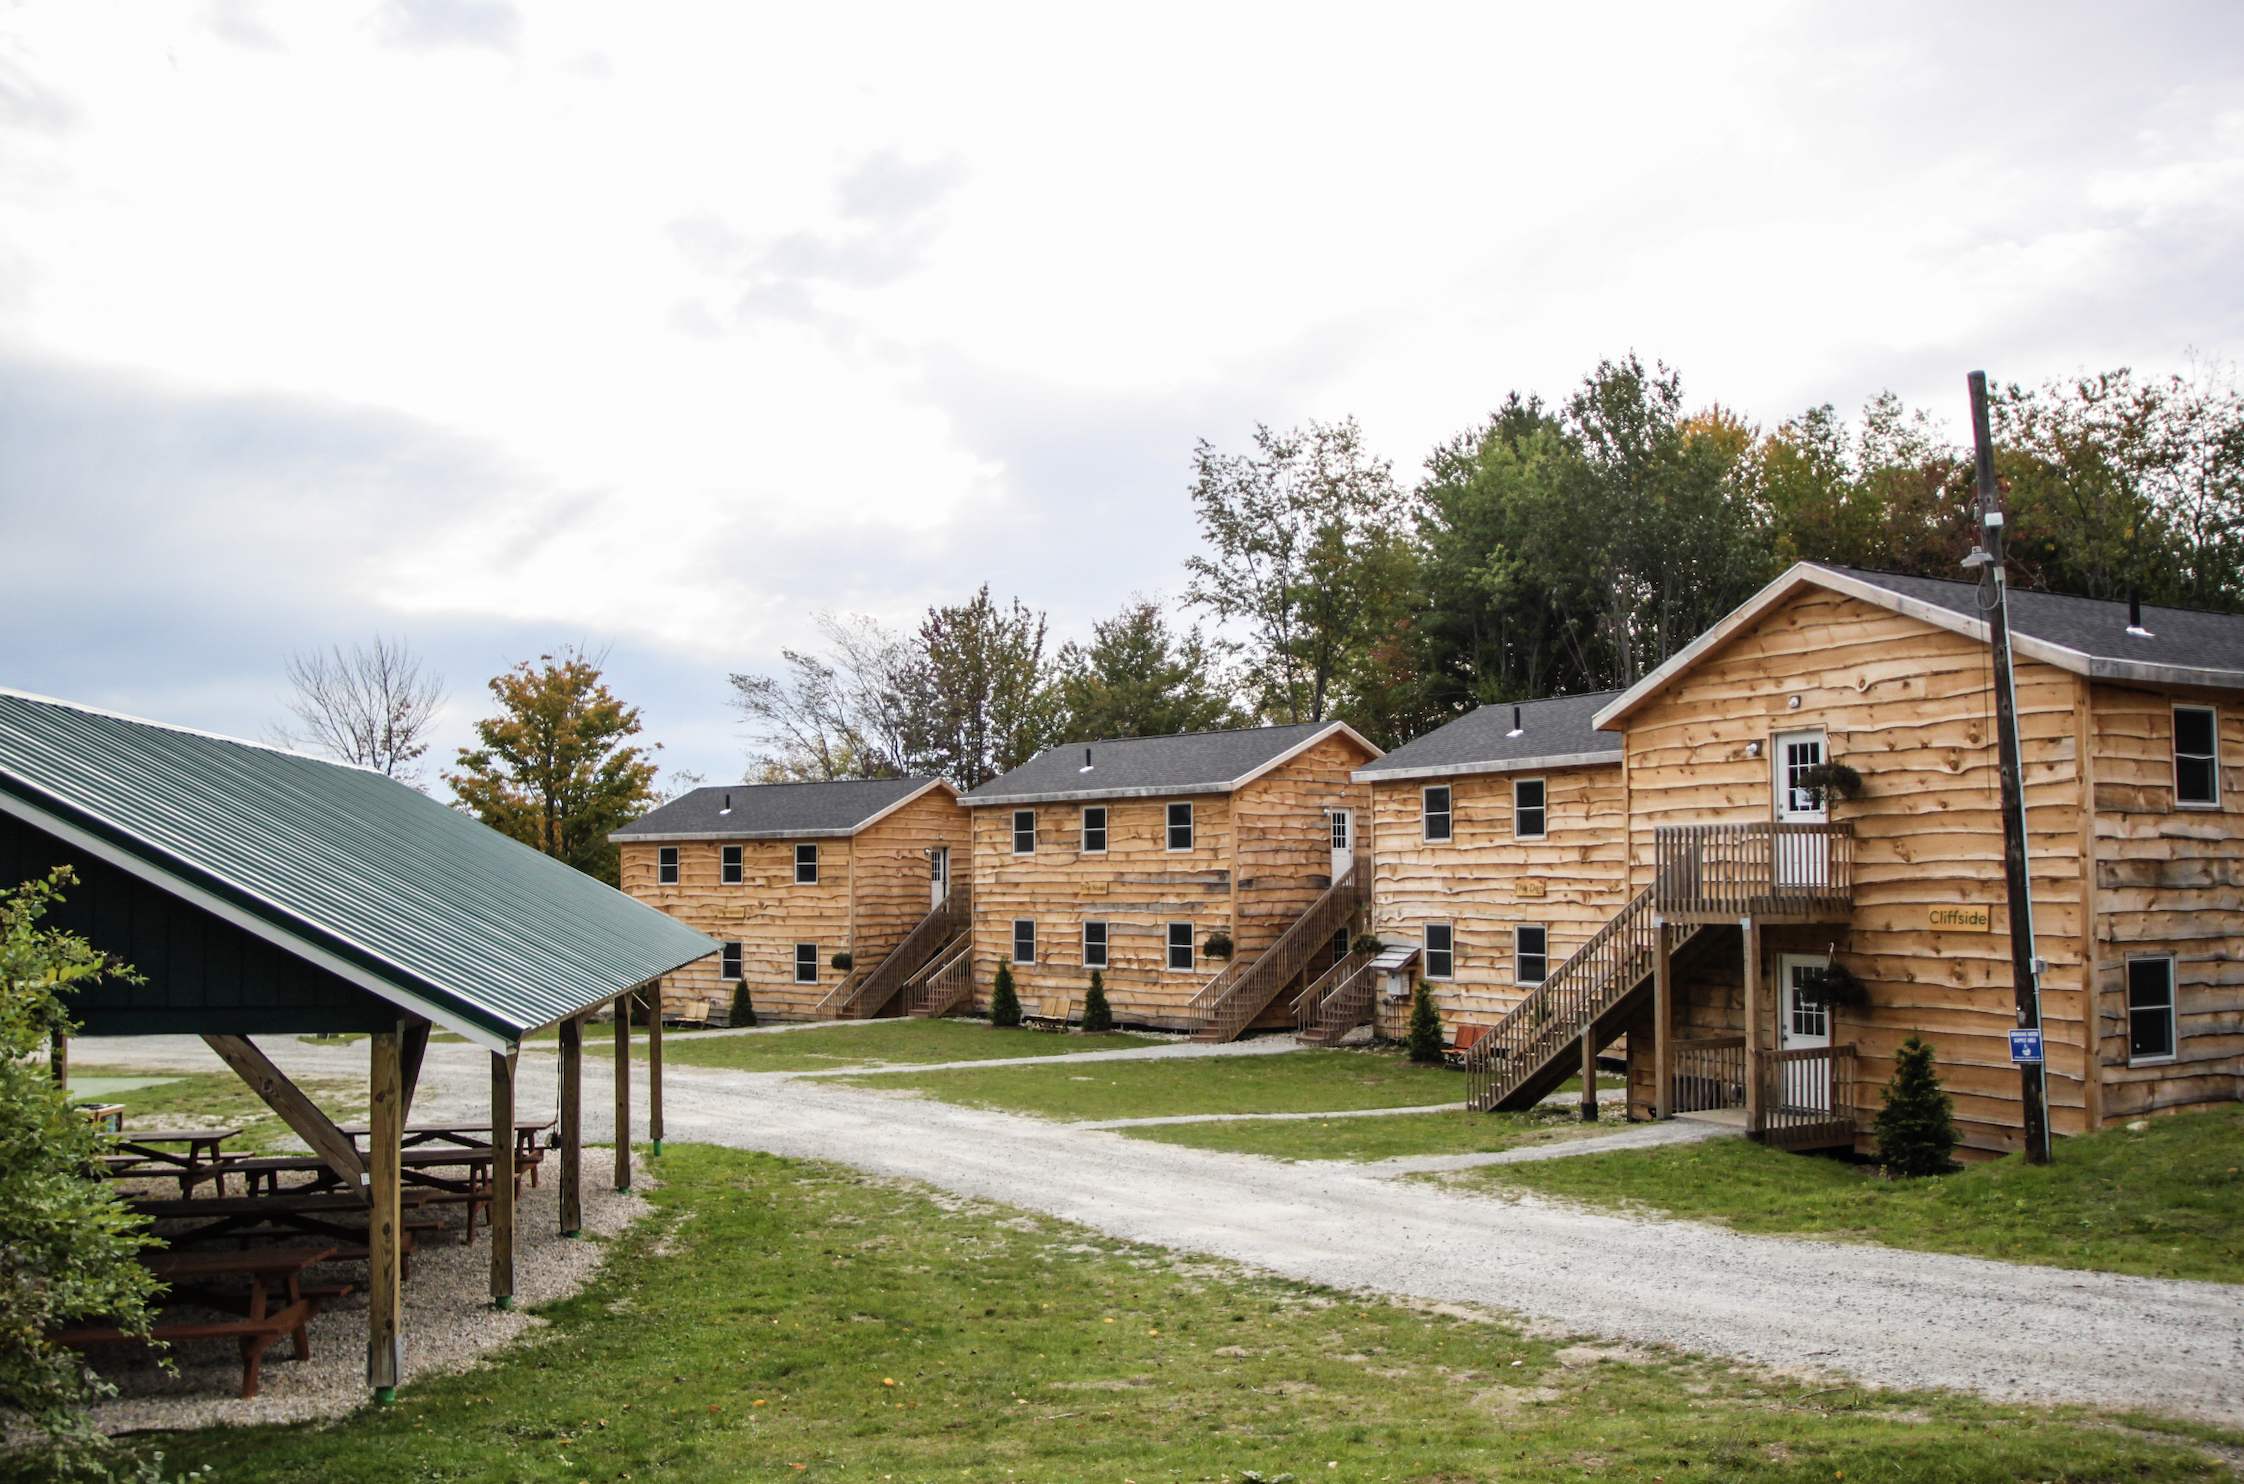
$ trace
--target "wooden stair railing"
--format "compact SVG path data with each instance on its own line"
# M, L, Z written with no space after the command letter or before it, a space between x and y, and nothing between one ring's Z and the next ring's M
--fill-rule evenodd
M869 970L854 968L813 1006L812 1017L819 1020L830 1020L839 1018L839 1007L854 995L856 987Z
M905 1014L917 1018L933 1018L946 1015L971 998L973 987L971 973L972 941L970 932L961 936L953 945L938 953L930 966L905 986Z
M1655 888L1642 890L1481 1038L1466 1055L1469 1107L1477 1111L1512 1111L1514 1101L1532 1101L1521 1095L1560 1058L1572 1056L1577 1068L1581 1035L1646 982L1654 972L1658 932L1666 932L1671 954L1702 929L1699 924L1661 924L1655 913Z
M1376 1005L1376 976L1369 971L1375 955L1352 953L1313 983L1296 1001L1297 1038L1305 1044L1329 1045L1372 1018Z
M1370 874L1368 859L1359 852L1347 872L1323 892L1272 944L1241 971L1235 963L1211 981L1187 1007L1187 1014L1204 1021L1194 1040L1219 1043L1234 1040L1309 963L1317 951L1329 947L1335 931L1349 923L1361 909Z
M930 960L966 930L972 916L968 887L959 883L940 905L933 907L891 951L844 996L838 992L821 1003L822 1019L875 1019Z

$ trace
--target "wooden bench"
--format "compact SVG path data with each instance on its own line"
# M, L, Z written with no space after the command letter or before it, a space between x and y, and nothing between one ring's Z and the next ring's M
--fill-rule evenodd
M171 1303L188 1303L239 1315L236 1319L152 1325L144 1335L116 1328L92 1327L50 1332L49 1342L73 1349L209 1338L232 1338L237 1342L243 1369L240 1398L250 1400L258 1394L263 1351L285 1335L293 1337L296 1360L311 1358L307 1327L322 1299L350 1293L350 1285L306 1287L298 1279L305 1269L336 1256L333 1246L229 1253L153 1253L142 1256L144 1265L173 1288ZM205 1279L249 1275L250 1289L246 1297L206 1288ZM280 1284L288 1302L276 1310L268 1310L268 1285Z
M1445 1063L1454 1066L1463 1066L1470 1051L1487 1033L1490 1027L1482 1024L1462 1023L1457 1026L1454 1043L1444 1050Z

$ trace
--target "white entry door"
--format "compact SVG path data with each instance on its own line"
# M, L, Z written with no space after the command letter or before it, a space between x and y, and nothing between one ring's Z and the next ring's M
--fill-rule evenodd
M1828 967L1828 957L1783 954L1779 959L1778 1048L1781 1052L1828 1047L1832 1044L1829 1005L1814 995L1802 997L1802 975ZM1780 1105L1828 1112L1831 1106L1831 1073L1828 1059L1781 1062Z
M931 874L931 909L941 906L947 898L949 882L949 847L933 847L930 854Z
M1804 774L1826 761L1826 736L1821 730L1780 733L1773 740L1775 819L1780 823L1819 825L1828 822L1827 797L1813 794L1803 783ZM1776 844L1774 867L1777 886L1821 886L1829 880L1828 838L1820 833L1798 834L1780 832Z
M1354 863L1352 824L1352 810L1330 811L1331 878L1336 882L1350 871Z

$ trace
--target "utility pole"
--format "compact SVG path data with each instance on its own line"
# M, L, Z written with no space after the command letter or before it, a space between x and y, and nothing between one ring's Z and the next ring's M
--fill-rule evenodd
M2045 963L2036 953L2027 858L2026 816L2011 646L2007 623L2004 514L1995 477L1984 371L1973 371L1968 377L1976 455L1976 487L1981 543L1964 562L1981 570L1981 606L1987 618L1993 659L2004 842L2004 867L2016 1008L2016 1029L2011 1036L2012 1058L2020 1073L2026 1152L2029 1163L2046 1164L2051 1160L2038 977Z

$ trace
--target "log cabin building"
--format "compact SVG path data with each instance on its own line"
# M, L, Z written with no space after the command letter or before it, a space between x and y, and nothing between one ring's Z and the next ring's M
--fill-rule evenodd
M949 994L914 1008L937 1012L968 998L984 1004L998 964L1010 963L1025 1009L1056 1018L1079 1013L1092 970L1099 970L1117 1021L1199 1032L1226 1041L1259 1022L1293 1027L1300 994L1344 957L1365 905L1369 868L1361 832L1369 791L1350 776L1381 752L1344 723L1328 722L1068 744L1047 751L962 797L972 816L975 919L971 957L952 972Z
M790 1020L865 1018L898 1011L908 986L939 952L964 939L969 897L954 889L953 869L967 858L968 825L955 788L942 778L899 779L705 787L693 790L609 835L620 848L623 890L721 942L722 953L685 968L665 985L665 999L702 998L727 1006L744 983L759 1018Z
M1323 1044L1376 1017L1381 1035L1401 1037L1412 974L1422 978L1448 1026L1476 1026L1494 1023L1617 911L1628 896L1620 737L1592 726L1596 713L1618 693L1603 692L1480 708L1402 746L1353 775L1370 790L1370 846L1374 869L1371 931L1387 947L1375 974L1336 986L1306 1038Z
M1993 1154L2021 1147L2021 1082L2007 1043L2014 1021L1989 637L1974 584L1799 564L1594 717L1619 737L1628 900L1475 1046L1468 1058L1475 1107L1525 1107L1622 1034L1629 1038L1630 1116L1727 1115L1781 1147L1868 1146L1870 1121L1896 1045L1913 1033L1934 1043L1967 1149ZM2244 1093L2244 617L2013 591L2012 631L2051 1124L2059 1135ZM1868 992L1855 1006L1816 990L1816 972L1836 959ZM1811 769L1839 763L1860 777L1858 793Z

